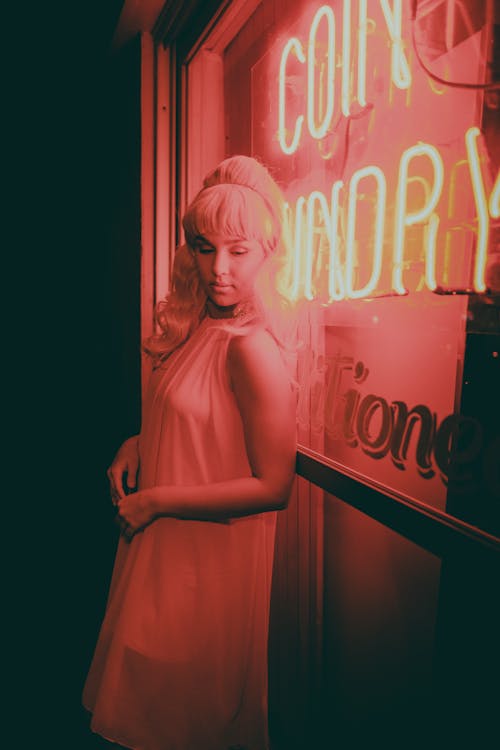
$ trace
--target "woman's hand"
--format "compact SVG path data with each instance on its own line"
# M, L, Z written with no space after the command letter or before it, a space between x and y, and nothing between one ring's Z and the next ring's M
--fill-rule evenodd
M148 525L155 519L155 513L151 491L145 490L141 490L125 496L118 500L116 504L118 509L118 514L117 518L122 533L127 540L130 540L134 534Z
M110 483L110 487L113 504L116 505L118 501L126 496L127 492L133 490L136 486L139 467L138 435L135 435L125 441L119 449L110 467L108 468L107 473ZM124 479L125 473L127 475L125 488Z

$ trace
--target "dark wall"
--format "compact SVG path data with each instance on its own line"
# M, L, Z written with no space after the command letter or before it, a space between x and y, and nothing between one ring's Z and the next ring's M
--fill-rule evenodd
M10 473L15 476L16 525L11 527L12 559L15 572L9 604L14 633L9 646L14 664L9 690L16 710L10 717L20 746L79 749L109 746L90 734L88 717L80 706L80 695L103 613L118 535L107 487L106 469L121 441L140 428L140 91L139 40L133 41L116 56L108 51L123 0L79 5L77 17L44 15L20 45L29 59L29 73L19 81L19 90L27 102L27 131L21 133L16 170L24 193L18 225L24 242L19 279L31 278L34 285L17 297L15 331L23 356L13 360L21 392L16 401L16 425L12 435L18 461Z
M140 430L140 43L137 37L103 66L103 101L95 103L93 117L97 133L95 175L90 177L90 184L96 188L99 199L95 230L103 232L98 242L99 252L92 260L90 289L97 290L98 308L92 314L93 328L100 347L93 354L92 372L95 398L85 405L91 416L86 422L92 477L83 499L85 506L83 533L78 537L79 547L76 571L81 578L75 603L79 608L74 619L79 638L73 640L73 654L77 656L75 663L75 707L79 702L79 693L89 665L103 613L117 540L117 529L107 487L106 469L122 441ZM88 716L81 711L82 723L77 734L82 747L100 747L102 742L88 734Z
M79 637L73 650L77 657L75 665L75 706L79 709L79 695L90 661L102 619L118 534L108 490L106 469L122 441L140 430L140 205L140 41L138 36L109 61L103 72L105 101L93 111L95 123L101 134L99 140L102 147L97 153L95 179L90 180L100 193L100 216L97 221L97 230L102 229L102 238L98 244L102 249L102 257L95 257L92 264L97 278L91 288L98 288L101 313L93 322L100 348L94 354L92 370L95 386L93 403L86 405L92 416L87 420L92 476L91 485L84 492L85 513L84 534L80 535L77 565L80 581L76 604L80 608L75 621ZM82 747L100 747L102 742L88 733L88 715L80 711Z

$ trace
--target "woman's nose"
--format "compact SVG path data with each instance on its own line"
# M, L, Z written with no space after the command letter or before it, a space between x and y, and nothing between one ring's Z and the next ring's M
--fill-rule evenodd
M212 267L213 275L218 278L228 273L229 267L229 259L227 253L223 251L218 250L214 253L213 260L213 265Z

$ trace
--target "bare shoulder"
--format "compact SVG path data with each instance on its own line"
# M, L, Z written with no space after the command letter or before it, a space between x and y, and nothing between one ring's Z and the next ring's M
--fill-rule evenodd
M256 387L266 382L268 388L274 383L282 385L288 381L288 375L277 342L268 331L259 328L243 336L236 336L231 339L228 350L228 368L232 383L245 381L246 385L252 384Z
M228 353L230 357L243 358L249 358L261 354L266 354L270 357L279 356L279 348L276 341L268 331L262 328L257 328L245 335L237 336L233 336L229 344L229 349Z

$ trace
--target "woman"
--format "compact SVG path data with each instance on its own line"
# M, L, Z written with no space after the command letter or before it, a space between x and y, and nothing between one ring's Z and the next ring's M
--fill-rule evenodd
M144 345L154 364L145 404L141 434L124 442L107 473L122 530L105 617L84 691L84 705L93 713L92 730L135 750L267 750L267 641L276 511L287 506L295 465L295 400L288 345L283 334L287 305L277 286L281 259L286 249L282 224L283 202L278 187L266 169L253 158L238 156L224 160L206 179L182 220L187 242L176 251L171 294L159 305L158 320L161 331ZM138 490L130 493L138 476Z

